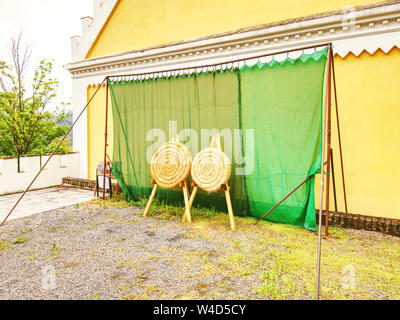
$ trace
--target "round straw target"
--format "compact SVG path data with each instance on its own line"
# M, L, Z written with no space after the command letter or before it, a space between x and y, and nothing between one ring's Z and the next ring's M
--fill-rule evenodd
M229 159L227 155L217 148L211 147L212 148L207 148L198 153L193 160L191 171L191 175L194 182L202 189L209 192L216 192L221 189L222 185L227 184L230 177L231 171L231 164Z
M161 187L167 189L171 189L177 186L181 182L185 180L189 175L192 162L189 149L183 144L177 141L171 141L160 147L153 156L151 162L151 174L156 183Z

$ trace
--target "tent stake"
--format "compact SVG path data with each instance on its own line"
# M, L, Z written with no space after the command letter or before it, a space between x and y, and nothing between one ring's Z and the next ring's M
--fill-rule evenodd
M83 109L70 127L69 129L60 141L56 147L47 160L33 179L24 192L17 201L3 221L0 226L3 226L6 221L11 214L25 195L43 170L47 164L56 152L60 146L72 129L86 109L103 84L108 78L108 75L101 83L97 89L91 97L84 108Z

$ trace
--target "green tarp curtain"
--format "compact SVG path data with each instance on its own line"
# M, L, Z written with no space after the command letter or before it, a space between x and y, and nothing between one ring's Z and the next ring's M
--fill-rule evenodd
M108 82L111 96L113 120L113 162L112 169L128 201L149 196L152 187L149 163L153 153L177 133L190 149L193 157L202 149L208 147L213 133L217 130L220 134L222 147L232 161L232 174L229 182L235 215L260 217L307 177L319 172L321 164L322 110L323 88L327 48L308 55L304 54L296 59L287 58L281 62L258 63L252 66L245 65L237 70L230 68L201 72L197 69L193 72L141 79L125 77L121 80L112 79ZM314 177L313 177L265 219L290 224L316 230L314 194ZM204 206L226 211L226 204L223 192L211 194L199 190L193 206ZM184 203L181 189L157 191L159 199L174 203Z

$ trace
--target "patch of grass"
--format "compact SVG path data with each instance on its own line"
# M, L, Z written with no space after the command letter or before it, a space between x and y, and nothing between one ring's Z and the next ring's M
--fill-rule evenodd
M63 227L60 226L56 226L48 230L48 232L53 233L57 232L57 231Z
M26 228L28 229L24 229L20 230L20 233L23 234L29 233L33 231L33 229L31 228Z
M96 292L91 298L91 300L100 300L100 296L98 291L96 291Z
M111 219L111 220L107 221L110 223L116 223L130 225L138 223L138 220L133 217L127 217L115 215L115 214L113 215L107 212L104 212L104 213L107 217Z
M137 300L137 297L131 294L124 296L119 298L119 300Z
M18 237L20 236L16 237L14 241L13 240L12 244L19 244L24 243L30 240L29 238L23 237Z
M147 203L148 199L146 198L140 198L136 201L132 201L128 202L130 204L128 205L139 207L145 207Z
M101 198L92 199L84 204L96 205L106 209L107 208L125 208L131 206L131 204L127 202L122 198L115 199L114 196L112 199L108 198L105 200L104 200Z
M62 248L57 246L55 242L53 242L52 246L50 251L51 251L50 257L51 256L53 258L57 258L59 255L59 251L63 249Z
M235 239L232 239L231 242L238 248L240 248L240 241Z
M142 300L159 298L163 295L165 291L155 287L153 284L148 284L144 289L137 297L137 299L141 299Z
M96 226L105 224L105 222L97 221L99 222L94 222L87 224L90 226Z
M191 210L191 214L193 218L202 219L213 219L217 217L218 215L222 215L226 213L218 211L213 207L214 208L205 208L193 207Z
M329 229L330 236L333 238L341 239L345 239L347 240L351 239L350 234L350 233L348 230L334 226L331 226Z
M199 294L204 296L205 295L209 292L210 289L208 284L202 282L198 282L195 286L194 288Z
M4 240L0 240L0 251L7 250L11 248L11 246L9 242Z
M151 255L153 256L149 256L147 259L147 261L156 261L160 259L158 256L157 256Z
M73 269L79 264L74 262L70 262L66 264L65 264L64 268L56 271L56 275L58 275L63 274L63 273L72 271Z
M183 206L174 206L164 201L160 201L157 197L153 201L152 205L150 208L148 216L156 216L161 219L164 220L172 220L177 221L181 219L183 215L185 210Z
M295 293L297 290L296 285L290 275L282 274L278 272L279 271L274 268L263 274L262 279L264 282L256 289L256 293L258 294L267 296L270 299L276 299L280 300L289 298L291 299L295 298Z
M116 289L121 292L129 291L128 290L132 287L129 285L118 285L120 286L116 286Z
M113 252L120 253L124 252L124 249L120 247L116 247L112 250L115 251Z
M148 280L148 276L147 275L146 276L143 272L138 274L136 280L136 284L138 287L142 287L144 282Z

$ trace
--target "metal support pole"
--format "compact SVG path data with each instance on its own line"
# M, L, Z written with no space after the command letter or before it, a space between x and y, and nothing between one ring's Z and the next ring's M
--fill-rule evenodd
M334 90L335 104L336 118L338 135L339 151L340 154L341 168L342 181L344 198L345 212L348 213L347 200L346 194L345 179L344 173L343 158L340 129L339 120L338 102L337 95L336 80L334 64L334 59L332 59L332 70L333 82Z
M325 215L325 237L329 237L329 215L330 193L330 184L331 162L331 73L330 71L327 74L327 79L328 85L326 95L327 93L327 127L326 136L327 134L326 141L327 145L326 147L327 153L326 184L326 192ZM332 50L328 50L328 54L330 54L331 62L333 58ZM331 65L328 66L331 71Z
M36 175L28 186L24 192L17 201L3 221L0 226L2 226L14 210L33 184L37 178L46 166L47 164L58 149L59 147L65 139L81 116L87 108L88 106L103 84L108 78L107 76L101 83L95 92L91 97L84 108L83 109L70 127L69 129L64 136L60 141L52 153Z
M255 225L257 224L263 219L276 208L285 200L299 188L312 177L310 176L309 176L304 180L294 189L287 195L281 200L272 208L260 218L253 224Z
M327 65L326 69L327 74L325 88L325 96L323 116L323 133L322 140L321 169L320 192L319 215L318 240L317 264L316 287L316 299L319 300L320 288L320 273L321 251L322 226L322 214L324 183L324 173L325 153L325 149L326 127L327 114L328 100L328 94L326 94L330 91L328 88L330 85L329 81L330 77L331 67L332 49L331 44L328 48Z
M330 153L331 159L329 160L331 160L332 184L333 188L334 198L335 212L339 211L338 210L337 207L337 203L336 186L334 168L333 156L333 152L332 147Z
M103 200L105 200L105 190L106 174L106 170L107 166L106 162L107 158L107 147L108 127L108 82L107 80L106 87L106 99L105 118L105 135L104 154L104 159L103 178ZM112 188L111 184L111 180L110 183L110 188Z

